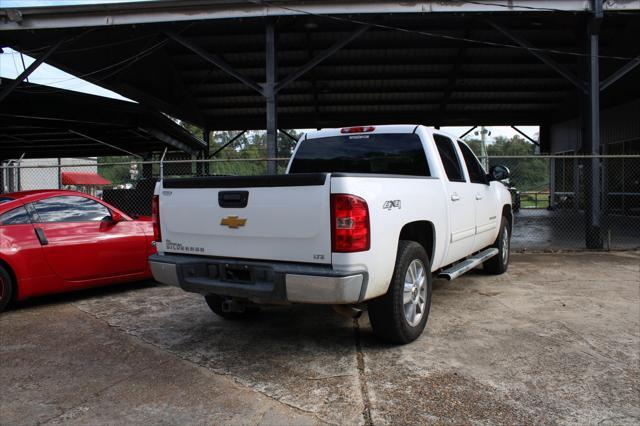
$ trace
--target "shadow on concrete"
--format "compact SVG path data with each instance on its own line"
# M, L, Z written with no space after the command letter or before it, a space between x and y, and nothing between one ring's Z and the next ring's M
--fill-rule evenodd
M87 289L75 290L68 292L39 296L20 301L16 301L11 304L8 310L17 311L43 306L73 303L88 299L100 298L110 296L117 296L124 293L133 292L155 286L162 285L152 280L147 280L143 281L115 284Z

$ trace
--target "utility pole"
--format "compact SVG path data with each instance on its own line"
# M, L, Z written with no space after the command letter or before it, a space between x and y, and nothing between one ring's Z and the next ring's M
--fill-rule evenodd
M480 151L481 162L485 170L489 171L489 161L486 146L486 136L490 136L492 133L483 126L481 126L480 131L475 131L474 134L477 135L479 134L481 143L480 146Z

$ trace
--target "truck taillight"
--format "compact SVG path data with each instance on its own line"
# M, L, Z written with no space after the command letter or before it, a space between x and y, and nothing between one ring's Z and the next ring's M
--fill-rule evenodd
M358 127L354 127L342 128L341 131L342 134L360 133L364 133L376 131L374 126L356 126Z
M160 218L159 199L159 195L154 195L152 199L152 214L153 234L154 232L153 240L158 242L162 240L161 232L160 227Z
M331 194L331 201L332 231L332 252L356 252L369 250L370 246L370 226L368 206L365 200L357 196L346 194Z

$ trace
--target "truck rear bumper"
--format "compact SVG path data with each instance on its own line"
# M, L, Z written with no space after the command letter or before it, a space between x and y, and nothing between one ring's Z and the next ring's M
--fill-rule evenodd
M280 302L284 301L300 303L325 304L346 304L357 303L363 300L366 291L368 275L365 271L351 272L334 271L329 265L311 265L274 262L265 262L195 256L154 254L149 259L150 268L155 279L162 283L180 287L185 291L203 294L215 294L224 296L244 298L260 302Z

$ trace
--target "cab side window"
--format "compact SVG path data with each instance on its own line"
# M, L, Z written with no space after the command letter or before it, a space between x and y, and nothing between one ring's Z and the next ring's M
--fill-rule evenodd
M463 155L464 160L468 171L471 183L475 183L486 184L487 180L486 173L477 158L466 144L459 141L458 140L458 144Z
M36 212L41 223L52 222L81 222L100 221L111 216L111 212L103 205L91 199L79 196L59 196L49 198L35 202L32 204Z
M27 211L24 207L20 206L11 210L0 215L0 226L7 225L30 224L30 217Z
M465 180L460 162L452 140L442 135L434 134L433 137L449 181L456 182L465 182Z

